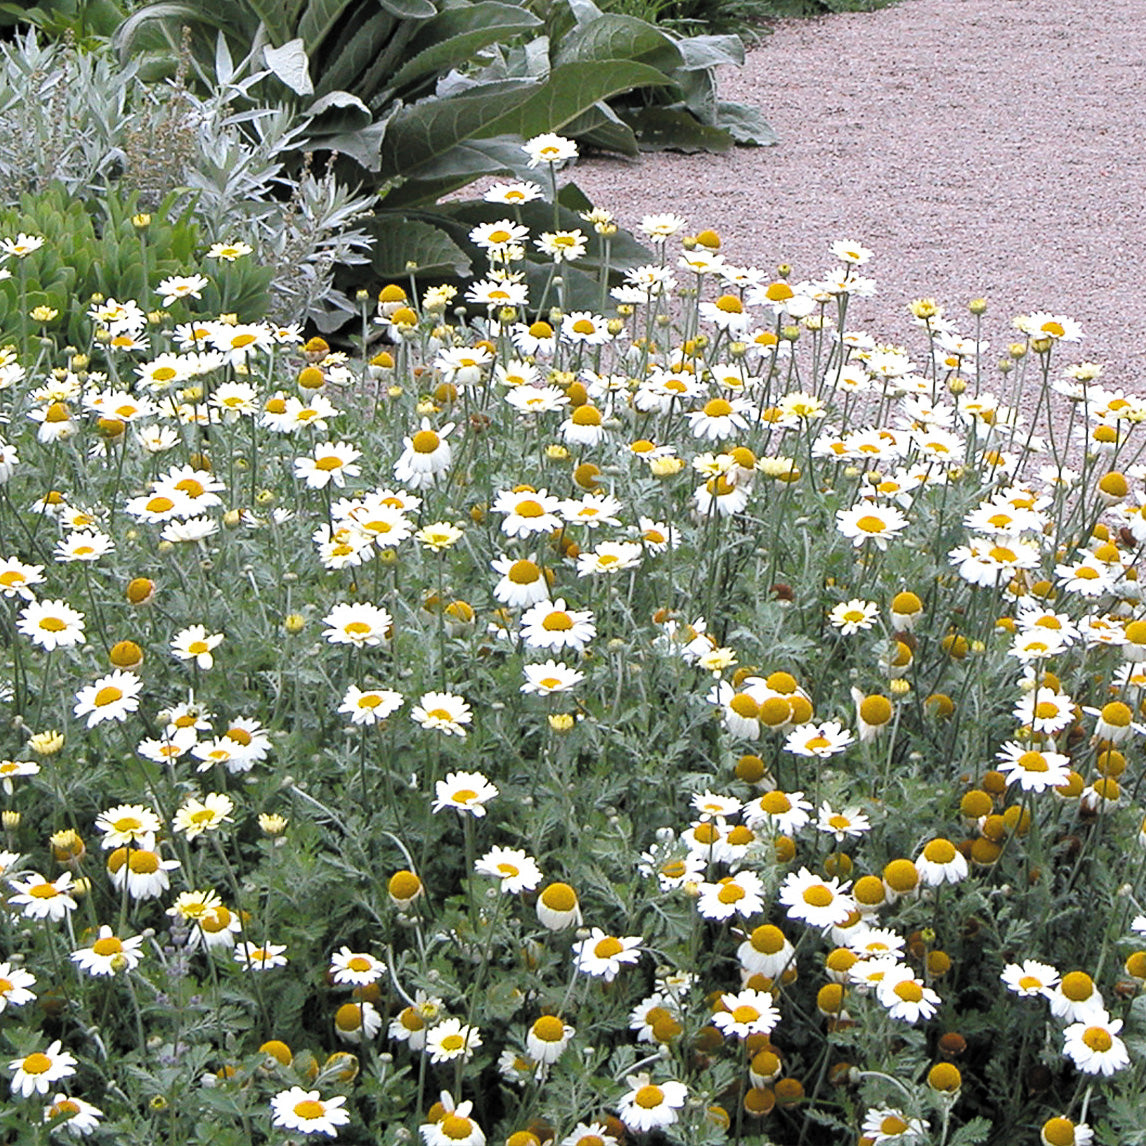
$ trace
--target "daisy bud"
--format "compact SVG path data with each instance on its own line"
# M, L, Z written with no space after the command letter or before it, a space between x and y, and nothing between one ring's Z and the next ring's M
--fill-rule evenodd
M1092 1140L1092 1131L1084 1124L1076 1124L1067 1117L1053 1117L1044 1123L1040 1135L1043 1146L1087 1146Z
M418 875L411 871L403 869L394 874L390 879L388 885L388 892L392 903L397 907L406 908L423 894L424 886Z
M784 1106L790 1106L802 1100L804 1096L804 1088L801 1081L793 1077L788 1077L779 1080L775 1085L774 1090L777 1104Z
M137 668L143 661L143 651L137 644L129 640L124 640L113 645L108 654L109 660L113 667L128 670Z
M1128 738L1133 730L1133 713L1129 706L1120 701L1114 701L1105 705L1099 712L1094 735L1113 744L1120 743Z
M86 849L82 839L74 829L65 829L51 835L49 842L52 849L53 857L57 862L70 865L76 863L84 857Z
M526 1039L528 1053L536 1063L554 1063L561 1056L575 1032L573 1027L566 1024L558 1017L551 1015L544 1015L531 1026Z
M960 1089L962 1080L960 1070L950 1063L937 1063L929 1071L927 1077L927 1085L933 1090L947 1094L953 1094Z
M47 756L58 754L65 745L65 735L53 729L40 733L33 734L30 738L28 743L30 748L38 755Z
M294 1057L290 1049L282 1040L271 1039L265 1042L259 1047L259 1053L263 1054L284 1066L290 1066Z
M776 1104L776 1097L774 1092L770 1087L753 1085L746 1091L743 1103L745 1112L754 1117L763 1117L772 1111Z
M356 1056L348 1052L336 1051L329 1056L322 1067L320 1077L332 1077L342 1082L349 1082L354 1080L359 1072L359 1060Z
M875 738L890 721L894 713L894 709L889 699L885 696L878 694L866 696L858 689L853 687L851 693L856 709L858 730L861 742L869 741Z
M288 822L286 818L279 814L271 813L261 813L258 818L260 830L268 837L278 837L282 835L286 828Z
M883 879L888 896L892 901L902 895L910 894L918 888L920 880L918 871L915 864L910 860L902 858L891 861L884 869Z
M550 883L539 896L536 910L540 921L548 930L559 931L581 923L581 915L577 894L571 886L562 882Z
M156 588L155 583L147 578L135 578L130 581L125 590L125 597L132 605L139 606L149 603L154 596Z

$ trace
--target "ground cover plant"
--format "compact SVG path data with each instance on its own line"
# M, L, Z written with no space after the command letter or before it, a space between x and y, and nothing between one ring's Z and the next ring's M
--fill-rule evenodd
M28 296L56 255L51 238L19 229L1 236L5 345L0 366L0 581L3 667L0 1024L10 1096L0 1116L7 1142L67 1136L120 1143L423 1142L428 1146L613 1146L621 1142L1139 1142L1143 1049L1141 706L1146 639L1136 563L1146 542L1139 398L1107 384L1074 319L1041 310L1017 318L914 300L903 345L849 323L850 300L873 290L878 255L844 236L809 271L735 266L719 236L666 212L639 221L649 257L611 288L607 252L617 222L598 208L569 228L554 198L572 142L543 134L522 152L537 179L489 187L495 218L471 227L489 265L462 287L393 281L359 298L358 351L341 354L301 329L211 309L258 255L227 233L193 242L178 270L147 260L149 217L135 218L140 297ZM573 307L566 295L590 240L605 252L595 307ZM525 247L549 259L541 279L517 278ZM554 222L519 223L527 203Z

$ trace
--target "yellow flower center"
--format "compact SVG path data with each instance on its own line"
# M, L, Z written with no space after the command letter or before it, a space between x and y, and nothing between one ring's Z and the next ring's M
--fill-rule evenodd
M1113 1044L1113 1039L1109 1032L1103 1027L1090 1027L1082 1034L1082 1040L1087 1047L1094 1051L1101 1053L1109 1051Z
M598 941L594 948L594 954L600 958L609 958L622 952L624 948L620 941L616 937L608 936Z
M533 1024L532 1033L538 1038L546 1042L560 1042L565 1036L565 1030L563 1022L555 1016L547 1015L540 1018Z
M754 698L747 694L742 693L734 696L729 703L731 710L744 719L756 719L759 715L760 707Z
M924 857L931 862L941 864L950 864L957 853L954 847L947 839L934 839L924 849Z
M97 708L107 706L115 703L123 698L123 691L117 687L108 685L102 688L97 692L93 702Z
M121 941L115 937L103 937L95 941L92 946L93 953L104 957L120 953L124 949Z
M653 1109L661 1105L664 1100L664 1092L660 1087L653 1085L647 1085L640 1088L634 1096L634 1104L644 1109Z
M320 1101L310 1099L306 1099L295 1104L293 1108L294 1114L303 1121L313 1121L325 1117L326 1111L324 1104Z
M22 1067L25 1074L36 1075L45 1073L51 1069L52 1063L51 1059L45 1054L41 1052L35 1052L24 1059Z
M789 797L778 789L766 794L760 798L760 806L763 811L772 815L777 815L789 812L792 807Z
M601 414L597 408L585 403L574 410L571 417L573 424L580 426L600 426L602 421Z
M544 619L542 623L542 628L547 631L569 631L573 629L573 622L569 614L563 611L555 611L548 614Z
M549 909L560 912L572 911L576 907L577 898L573 888L563 883L555 883L547 887L541 896L541 901Z
M430 430L421 430L413 436L411 443L416 453L429 454L435 451L441 442L438 434Z
M1094 989L1093 980L1084 972L1075 971L1063 976L1060 988L1064 996L1074 1002L1080 1002L1089 999Z
M732 880L722 881L721 888L717 895L717 900L723 904L734 904L746 897L746 891Z
M835 897L831 889L823 884L816 884L807 888L803 893L802 897L805 902L811 906L819 908L825 907L831 904Z
M451 1113L446 1115L438 1125L444 1136L452 1141L460 1141L469 1137L472 1132L472 1124L469 1118L461 1117Z

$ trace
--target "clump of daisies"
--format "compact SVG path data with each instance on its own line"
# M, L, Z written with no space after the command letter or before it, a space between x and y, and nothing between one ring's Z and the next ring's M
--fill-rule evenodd
M415 278L380 284L355 345L205 307L206 289L254 251L226 235L140 298L74 300L81 345L0 346L0 654L7 719L0 748L1 867L10 933L0 970L12 1103L53 1132L86 1135L155 1118L188 1140L207 1119L234 1134L376 1138L396 1125L432 1146L616 1146L627 1132L712 1144L735 1135L793 1144L820 1132L897 1143L1036 1127L1051 1146L1090 1142L1096 1118L1129 1136L1146 976L1146 912L1139 874L1146 835L1138 772L1146 723L1146 622L1138 571L1146 536L1146 470L1138 462L1146 400L1104 375L1077 320L1045 310L999 324L986 303L913 299L897 342L864 328L864 302L877 288L878 253L845 236L812 272L738 265L733 240L667 211L629 222L601 208L572 213L555 196L576 144L545 134L521 153L534 178L491 185L463 224L485 260L461 287ZM51 240L17 232L0 245L14 279Z

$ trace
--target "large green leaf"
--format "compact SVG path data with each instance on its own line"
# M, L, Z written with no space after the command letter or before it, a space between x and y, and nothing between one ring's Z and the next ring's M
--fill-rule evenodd
M292 37L294 22L291 17L290 7L279 0L243 0L264 25L273 44L282 44Z
M648 107L632 111L628 118L643 147L652 150L675 150L689 153L703 151L722 153L731 149L734 141L729 132L700 122L688 111L682 108Z
M537 90L537 83L508 81L481 85L460 96L448 99L429 99L397 112L390 124L388 145L383 156L382 173L386 176L403 175L440 155L457 144L480 134L487 137L510 132L512 127L501 131L488 130L489 126L529 100Z
M315 144L325 150L334 151L353 160L366 170L372 172L379 171L381 164L381 150L387 128L387 121L380 120L359 128L350 128L321 135L315 139Z
M627 15L605 14L594 20L579 24L552 46L551 56L553 65L603 60L631 60L644 62L667 72L682 65L684 60L674 39L648 22Z
M528 168L525 154L517 137L497 137L489 140L468 140L457 145L430 162L409 173L405 181L387 193L385 203L387 208L398 207L429 206L483 176L499 175L522 179L533 179L537 173Z
M263 56L267 66L278 79L298 95L310 95L314 92L309 73L309 61L302 38L295 38L279 47L264 47Z
M640 150L634 131L603 100L562 127L563 133L585 144L605 150L636 157Z
M383 110L393 100L393 91L388 82L389 78L397 69L407 53L409 42L413 37L418 26L416 21L402 20L397 23L393 32L385 46L359 81L356 90L375 112Z
M217 28L223 28L223 13L213 13L207 5L193 3L188 0L163 0L163 2L149 4L135 12L120 25L112 39L112 44L124 61L132 51L138 50L143 46L152 46L151 42L145 43L144 33L159 25L167 30L169 43L179 42L169 37L183 24L191 26L204 23Z
M326 129L335 123L340 127L362 128L373 122L369 108L355 95L342 89L323 94L304 110L304 114L312 117Z
M703 123L715 126L717 114L717 95L715 75L711 69L681 70L674 74L673 78L676 82L676 89L688 110ZM661 102L676 102L675 98Z
M729 132L737 143L764 146L775 145L779 140L774 130L755 107L741 103L720 101L718 105L717 123L719 127Z
M389 80L388 87L398 91L413 83L464 65L486 46L530 32L541 24L540 20L516 6L491 2L475 4L472 8L448 10L422 26L409 45L412 55Z
M528 138L545 132L558 130L599 101L635 88L666 85L671 82L660 70L641 63L619 60L606 60L562 65L553 70L545 84L535 89L529 97L500 117L487 121L480 134L484 136L513 133Z
M305 9L294 30L296 35L303 39L308 52L313 53L329 34L348 14L347 10L354 4L356 0L310 0Z
M380 53L381 45L387 43L395 29L395 16L380 10L363 23L347 30L328 51L325 46L316 68L316 91L321 94L338 90L352 90L358 80Z
M487 174L508 174L520 179L534 179L537 174L528 167L528 158L518 138L514 136L502 136L486 139L468 139L407 173L408 178L421 180L442 178L452 174L467 175L473 178Z
M724 65L743 65L745 57L743 43L738 35L709 35L684 38L677 43L684 60L684 66L689 69L708 68Z
M395 16L404 19L429 19L437 14L436 5L428 0L377 0L381 7Z
M384 212L367 223L364 229L373 234L375 242L370 264L375 275L384 279L404 278L410 273L409 266L415 264L419 274L452 274L460 276L468 275L471 268L471 260L443 228L420 219L398 216Z

